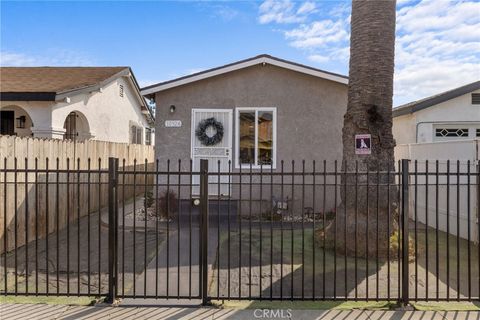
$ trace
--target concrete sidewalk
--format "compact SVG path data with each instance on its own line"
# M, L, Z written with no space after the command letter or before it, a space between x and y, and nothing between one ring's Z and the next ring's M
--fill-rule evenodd
M0 304L0 319L4 320L11 319L63 319L67 320L82 319L180 319L261 319L322 319L326 320L333 319L338 320L355 319L364 320L383 319L400 320L404 319L413 320L437 320L453 319L457 320L470 319L480 319L480 313L475 311L449 312L419 311L375 311L353 310L349 311L331 310L264 310L260 309L252 310L221 309L189 307L143 307L77 306L34 304Z

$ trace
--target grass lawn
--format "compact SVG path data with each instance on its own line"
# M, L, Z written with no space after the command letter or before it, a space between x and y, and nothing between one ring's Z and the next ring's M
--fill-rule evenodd
M395 301L361 302L349 301L345 302L333 301L272 301L261 301L237 300L225 301L213 300L212 303L215 307L230 309L282 309L305 310L351 310L355 309L370 310L393 310L399 308L399 304ZM415 310L422 311L480 311L480 303L466 302L417 302L419 303L411 303Z
M220 240L219 254L214 265L214 276L210 287L213 296L236 297L240 294L244 297L257 296L268 298L270 294L279 296L282 292L285 300L292 296L309 298L324 298L324 287L326 299L337 297L341 300L347 292L348 298L354 298L356 293L359 298L368 298L373 300L378 296L380 300L397 299L399 292L399 265L395 255L388 264L386 259L362 258L346 257L331 250L324 251L314 240L314 233L311 227L303 229L297 227L292 231L289 223L284 223L283 233L279 228L270 229L269 224L264 224L261 232L258 224L253 224L251 231L248 224L243 224L241 233L238 228L232 231L229 238L227 233L222 234ZM413 301L416 296L420 299L425 298L428 285L428 297L434 301L438 292L440 298L448 297L454 301L458 296L467 298L469 289L472 297L478 297L479 272L478 259L478 246L461 239L458 241L459 253L457 256L457 238L453 236L448 237L449 256L447 258L447 233L438 232L438 278L436 274L436 231L430 228L427 230L418 223L417 238L417 257L410 262L410 296ZM468 281L468 248L470 244L470 267L471 281ZM418 303L418 308L433 308L437 306ZM471 304L460 304L458 308L478 308ZM447 282L447 263L449 267L449 276ZM227 258L230 248L230 264ZM241 290L237 290L235 286L241 286ZM416 235L411 231L412 239ZM457 308L453 303L449 306Z
M313 229L307 229L303 231L299 229L292 230L284 228L283 232L279 229L273 229L272 233L270 229L264 228L261 234L258 228L250 230L245 228L240 232L231 232L230 243L230 250L236 254L241 242L242 255L246 255L241 264L248 266L250 257L250 250L252 253L252 265L260 265L260 252L262 256L262 264L266 265L270 263L271 250L272 251L273 263L283 263L284 265L303 266L301 272L313 275L315 261L315 273L317 276L323 274L323 255L325 255L325 273L330 273L335 271L342 272L345 268L345 257L339 253L335 254L334 250L328 250L324 251L322 247L315 243ZM220 240L221 264L225 262L224 255L228 250L228 233L223 233ZM359 274L366 271L366 259L357 258L357 270ZM350 257L346 257L348 270L355 268L355 259ZM369 262L369 269L374 269L376 260L370 257ZM387 261L381 258L378 264L383 264ZM288 228L288 224L285 224L285 228ZM391 257L393 263L395 257Z
M377 302L348 302L326 301L297 301L293 302L289 301L253 301L243 300L221 301L216 300L212 301L213 305L220 308L235 309L279 309L314 310L349 310L356 309L379 310L390 310L398 305L394 302L381 301Z
M0 303L6 303L13 304L13 303L20 304L43 304L68 305L87 306L92 305L103 300L103 298L93 297L72 297L60 296L62 297L40 296L37 297L33 296L0 296Z
M480 311L480 302L416 302L412 303L413 307L417 310L424 311Z

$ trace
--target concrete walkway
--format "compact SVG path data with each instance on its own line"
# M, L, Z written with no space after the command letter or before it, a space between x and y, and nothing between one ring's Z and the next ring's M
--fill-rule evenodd
M63 319L67 320L80 319L153 319L206 319L253 319L257 318L280 319L318 319L327 320L331 319L340 320L352 319L365 320L381 319L410 320L436 320L453 319L457 320L470 319L480 319L480 312L444 312L422 311L374 311L352 310L348 311L330 310L246 310L203 308L167 307L121 307L99 306L76 306L33 304L0 304L0 316L1 320L16 319ZM274 315L272 311L278 312Z
M199 227L196 223L191 229L183 226L179 230L172 224L168 237L168 241L163 241L159 248L157 255L150 262L143 272L136 277L135 290L135 295L141 297L145 292L147 296L166 296L186 298L190 296L199 296L199 246L200 242L199 235ZM213 273L213 265L216 259L218 240L217 226L213 225L210 229L208 240L208 260L210 279ZM122 303L129 304L136 299L125 299ZM133 288L127 293L128 294L133 294Z

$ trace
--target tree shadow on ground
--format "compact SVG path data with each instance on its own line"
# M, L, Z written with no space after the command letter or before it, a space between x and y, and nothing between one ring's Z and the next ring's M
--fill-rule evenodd
M250 297L297 299L345 299L345 297L363 299L392 299L398 297L398 263L393 256L389 265L385 259L368 258L370 259L347 257L334 250L323 250L315 241L312 227L302 229L288 223L283 224L284 229L265 224L255 223L251 229L248 223L242 225L242 232L237 225L230 235L223 233L212 277L213 281L210 291L212 296L245 298Z
M0 263L2 270L0 285L0 290L5 291L5 265L7 272L7 292L12 293L16 292L23 293L27 292L52 293L87 293L103 295L108 292L108 226L99 220L99 213L92 213L70 224L58 232L51 233L48 237L34 241L29 242L28 246L22 246L0 257ZM130 287L133 280L134 269L137 276L142 273L157 251L157 240L159 244L165 239L164 233L159 233L157 238L155 232L135 232L118 228L119 247L118 256L118 270L121 280L125 280L125 286Z

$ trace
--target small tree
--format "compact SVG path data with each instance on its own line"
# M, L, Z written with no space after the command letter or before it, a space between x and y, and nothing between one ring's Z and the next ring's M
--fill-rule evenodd
M160 214L160 216L164 219L169 219L173 217L178 211L178 200L177 196L175 192L171 190L165 190L165 191L161 193L160 197L157 199L158 203L158 207Z

